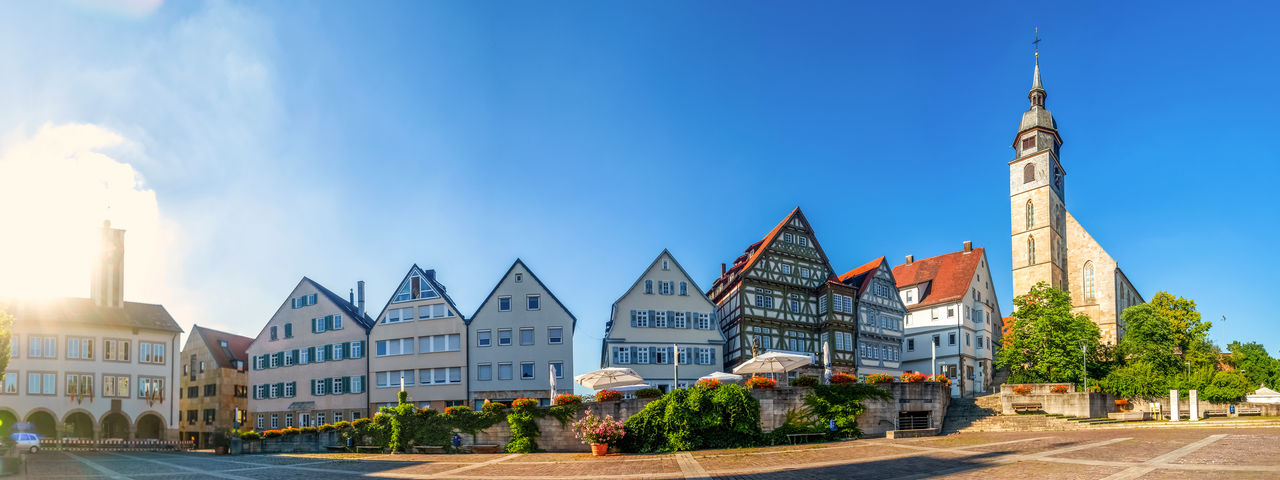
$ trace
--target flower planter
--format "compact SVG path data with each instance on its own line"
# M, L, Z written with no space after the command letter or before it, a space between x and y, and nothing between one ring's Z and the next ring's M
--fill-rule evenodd
M608 444L591 444L591 449L594 456L603 456L607 455L608 451Z

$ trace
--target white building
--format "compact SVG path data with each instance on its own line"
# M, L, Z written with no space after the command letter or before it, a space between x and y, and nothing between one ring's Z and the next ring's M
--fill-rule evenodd
M474 373L469 376L470 397L476 407L487 400L507 402L521 397L538 398L548 403L551 397L552 379L548 377L554 371L557 393L572 392L573 352L572 341L576 318L528 268L521 260L517 259L491 292L468 322L469 362Z
M902 363L904 324L906 309L899 297L892 270L883 256L848 272L840 277L841 282L854 288L857 305L858 330L857 339L858 361L857 373L861 377L876 373L898 376L903 373Z
M668 251L664 250L626 292L614 303L603 341L601 367L630 367L645 379L646 383L667 391L674 386L685 389L700 377L721 369L725 340L717 325L711 320L715 306Z
M903 366L905 370L930 374L936 371L953 380L952 396L967 396L992 391L991 379L993 371L994 347L998 345L1002 320L984 248L973 249L971 242L964 242L964 250L920 260L907 255L907 263L894 267L893 272L901 298L907 309ZM931 363L931 344L936 347L936 370Z
M371 354L369 370L371 412L382 406L391 406L397 403L402 380L406 391L415 404L441 411L448 406L463 405L467 399L466 380L466 350L463 340L467 332L464 319L442 285L437 280L435 270L425 270L413 265L390 297L370 334Z

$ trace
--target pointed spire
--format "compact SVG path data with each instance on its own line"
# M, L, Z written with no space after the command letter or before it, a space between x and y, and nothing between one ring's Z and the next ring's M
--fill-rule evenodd
M1038 59L1038 52L1036 52L1035 59L1036 57L1033 81L1033 86L1028 95L1031 108L1044 107L1047 94L1042 85Z
M1042 86L1038 61L1038 52L1036 52L1035 59L1035 67L1033 81L1033 89L1039 89L1043 90Z

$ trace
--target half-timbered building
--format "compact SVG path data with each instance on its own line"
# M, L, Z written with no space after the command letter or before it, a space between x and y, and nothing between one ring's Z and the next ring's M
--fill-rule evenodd
M727 268L722 264L722 274L710 287L708 296L717 306L716 317L726 338L725 367L730 369L757 354L774 351L812 355L815 364L792 374L819 374L822 369L822 344L831 352L832 367L835 371L857 373L856 345L855 290L837 278L808 221L798 207L761 240L751 245Z
M904 372L902 365L903 326L906 309L898 295L896 284L891 268L883 256L847 272L839 279L856 290L858 326L858 373L863 376L878 373L897 376Z

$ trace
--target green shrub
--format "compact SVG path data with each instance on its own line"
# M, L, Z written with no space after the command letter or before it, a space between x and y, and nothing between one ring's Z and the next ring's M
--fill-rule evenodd
M652 398L658 398L663 395L660 389L654 388L646 388L635 391L634 395L637 398L647 399Z
M537 416L536 400L532 406L523 405L519 408L513 408L506 418L511 432L511 440L506 446L506 453L532 453L538 450L536 440L540 435L540 430L536 422ZM513 402L514 406L518 402Z
M863 399L891 399L892 395L886 389L868 384L837 384L818 386L806 396L805 404L809 409L815 421L822 423L834 420L836 428L835 434L848 438L860 437L861 433L857 425L857 417L865 411Z
M240 438L243 440L258 440L263 436L259 432L253 431L247 431L240 434Z
M322 433L327 432L329 432L335 430L335 426L331 424L325 424L320 426L319 426L317 430Z
M675 451L708 448L730 448L757 445L762 437L759 425L760 417L759 402L743 387L736 385L725 385L712 389L699 388L673 391L650 403L640 412L625 421L626 435L619 444L624 451L639 452Z
M802 387L813 387L818 385L821 383L820 379L814 376L800 376L790 382L791 386Z
M1158 373L1150 364L1142 363L1136 363L1114 369L1105 377L1100 382L1103 391L1122 398L1157 398L1168 395L1170 388L1166 377Z
M1220 371L1214 374L1212 382L1206 387L1203 393L1203 399L1217 403L1224 403L1237 401L1254 389L1252 382L1243 374L1238 371L1233 370L1229 371Z
M344 430L352 427L352 423L347 421L340 421L333 424L333 428L337 430Z
M304 426L299 429L301 433L305 434L310 433L317 433L318 430L317 427L309 426Z

